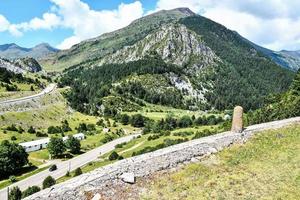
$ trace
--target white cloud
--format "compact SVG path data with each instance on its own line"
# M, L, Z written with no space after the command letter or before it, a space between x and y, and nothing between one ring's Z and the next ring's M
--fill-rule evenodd
M241 1L231 0L221 0L223 1L215 0L158 0L156 7L156 10L166 9L170 9L178 7L188 7L195 12L222 24L231 29L238 31L241 35L254 42L261 45L275 50L288 49L294 50L296 49L300 49L300 1L290 0L245 0Z
M137 1L127 4L121 3L116 10L104 10L100 11L92 10L89 5L79 0L49 0L55 4L51 7L49 12L43 14L42 18L35 17L28 22L24 22L19 24L11 24L4 16L0 15L0 32L8 31L15 36L22 36L23 33L27 31L31 31L43 29L50 30L59 26L73 30L74 35L66 39L56 47L63 49L66 49L83 40L98 36L103 33L112 31L126 26L134 20L143 16L143 10L141 2Z
M294 50L295 49L300 49L300 1L292 0L240 0L242 1L231 0L157 0L156 8L152 11L148 12L149 13L163 9L171 9L179 7L188 7L193 11L220 23L233 30L238 31L241 35L254 42L260 45L277 50L286 49ZM88 4L80 0L50 0L54 5L40 18L33 18L32 20L18 24L11 24L4 16L0 15L0 32L7 31L16 36L22 36L23 32L43 29L50 30L59 27L67 28L73 30L73 35L60 43L57 47L65 49L83 40L98 36L103 33L112 31L124 27L134 20L144 15L142 4L139 0L129 4L121 3L115 10L103 10L97 11L90 8Z
M72 36L68 38L67 38L61 43L56 47L59 49L66 49L74 45L75 44L76 44L82 41L81 39L76 36Z
M70 28L74 31L74 35L69 38L65 39L62 43L58 45L58 48L64 49L69 48L73 45L83 40L98 36L103 33L113 31L120 28L124 27L134 20L143 16L143 10L142 5L139 1L129 4L125 4L123 3L119 5L118 9L114 10L109 10L97 11L93 10L85 3L79 0L50 0L57 5L56 12L57 10L58 15L62 17L62 26Z
M0 15L0 32L2 32L7 31L10 25L9 21L4 17L5 16Z

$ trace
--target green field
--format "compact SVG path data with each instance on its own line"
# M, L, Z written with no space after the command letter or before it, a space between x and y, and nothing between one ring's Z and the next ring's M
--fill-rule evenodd
M141 196L142 199L289 199L294 200L300 198L300 126L298 125L277 130L265 131L260 134L258 134L244 145L235 145L196 164L190 164L177 172L158 176L145 186L148 189Z

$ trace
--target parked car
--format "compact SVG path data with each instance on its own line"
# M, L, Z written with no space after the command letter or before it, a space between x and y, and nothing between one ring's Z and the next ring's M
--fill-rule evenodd
M57 170L57 166L55 164L53 165L49 168L50 173L51 172Z

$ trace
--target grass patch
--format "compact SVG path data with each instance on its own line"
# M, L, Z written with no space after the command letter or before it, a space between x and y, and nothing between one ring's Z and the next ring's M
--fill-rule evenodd
M299 199L300 193L300 126L298 125L276 130L266 131L255 136L244 145L235 145L199 163L188 165L178 172L155 178L152 184L145 186L149 189L142 195L142 199L292 199L290 200Z
M42 168L37 168L34 170L18 176L15 176L18 182L19 181L20 181L29 177L42 171L43 171L49 167L44 167ZM0 189L4 188L12 184L10 180L4 180L0 182Z

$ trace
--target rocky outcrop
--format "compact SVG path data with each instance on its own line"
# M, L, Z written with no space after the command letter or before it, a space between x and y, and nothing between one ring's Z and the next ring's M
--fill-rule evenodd
M3 59L0 58L0 68L4 68L8 70L9 71L16 73L21 73L23 74L27 72L35 73L41 71L42 69L38 62L35 59L31 58L22 58L13 60Z
M26 71L33 73L34 73L38 72L42 70L42 67L40 65L35 59L31 58L22 58L14 60L13 59L13 63Z
M113 54L105 57L100 61L100 65L107 63L121 63L139 60L147 56L160 56L165 62L176 65L182 67L188 67L186 70L192 73L199 72L203 67L214 65L217 60L220 60L210 48L202 41L200 36L193 32L187 29L184 25L176 24L167 24L162 27L157 31L147 36L143 39L135 44L131 46L127 46Z
M53 200L62 200L66 199L71 200L86 199L85 193L96 191L116 179L121 179L123 174L130 173L130 177L142 177L164 169L176 167L178 164L188 162L194 162L196 157L204 157L221 150L233 144L233 143L244 142L250 138L255 133L268 129L275 129L295 123L300 123L300 117L251 126L249 127L241 133L226 132L176 145L150 153L122 160L115 163L95 170L89 173L87 173L63 183L56 185L50 188L37 193L25 199L28 200L40 200L44 199Z

